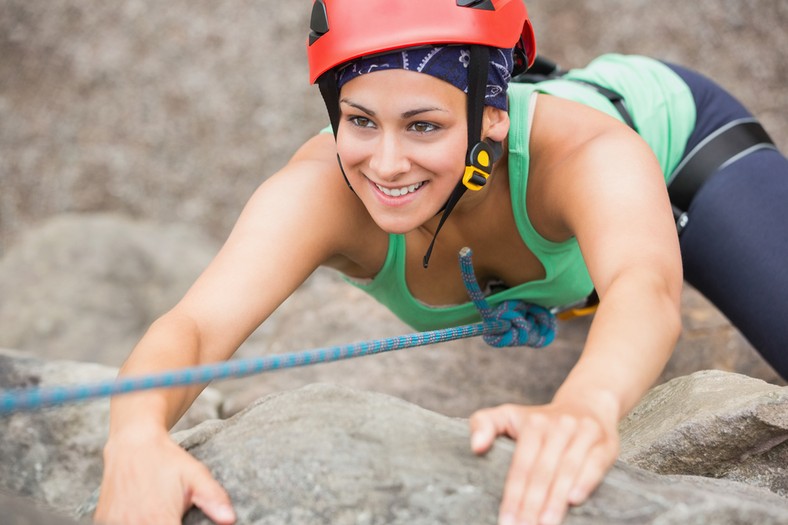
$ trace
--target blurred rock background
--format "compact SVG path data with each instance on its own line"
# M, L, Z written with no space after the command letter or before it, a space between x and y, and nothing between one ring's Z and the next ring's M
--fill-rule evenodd
M149 0L0 0L0 346L31 352L43 357L92 361L117 366L152 320L174 303L218 248L251 192L288 159L302 141L325 125L326 119L318 91L308 84L304 45L311 2L304 0L172 0L166 3ZM602 52L642 53L690 66L718 80L751 108L784 151L788 149L788 60L788 3L783 0L661 0L531 0L528 5L542 53L566 67L580 66ZM563 339L546 352L504 351L494 354L479 341L453 344L451 351L404 354L272 376L250 394L249 382L231 383L238 408L265 391L316 380L339 379L356 386L386 391L444 412L459 413L491 401L546 400L579 354L588 320L562 325ZM407 329L370 299L340 283L332 273L319 272L240 350L242 355L298 349L403 333ZM779 379L719 313L690 288L685 293L685 333L662 380L708 367L736 371L779 383Z
M305 0L174 0L164 3L148 0L3 0L0 4L0 246L4 250L29 227L61 212L111 211L159 222L188 222L218 239L224 238L251 191L289 157L299 144L327 122L316 89L308 84L304 43L311 1ZM783 147L788 143L788 123L786 119L788 67L784 52L788 47L788 4L781 0L664 0L657 3L640 0L533 0L527 3L536 28L540 52L567 67L580 66L602 52L642 53L688 65L719 80L751 108Z

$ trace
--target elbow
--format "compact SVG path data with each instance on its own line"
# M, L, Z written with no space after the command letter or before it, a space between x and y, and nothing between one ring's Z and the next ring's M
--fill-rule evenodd
M637 269L621 275L615 281L614 285L608 288L608 297L621 305L625 311L622 315L631 319L637 318L653 326L658 326L660 338L672 351L682 332L681 300L683 281L680 274L664 272L647 271L642 269Z
M677 304L671 303L671 306L668 310L667 318L665 325L667 333L673 343L672 347L675 346L683 330L683 321L681 313L680 302Z
M671 348L674 348L683 330L683 320L681 310L681 301L683 281L680 277L679 279L665 279L657 281L653 297L657 298L660 303L658 311L662 312L662 328L666 337L671 343Z
M665 294L668 304L669 317L667 325L670 334L675 345L683 330L683 320L681 308L682 301L683 279L683 275L681 271L681 266L672 279L666 281L665 288Z

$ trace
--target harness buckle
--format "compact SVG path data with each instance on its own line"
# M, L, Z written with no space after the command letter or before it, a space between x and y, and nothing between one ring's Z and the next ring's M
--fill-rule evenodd
M682 210L676 206L672 204L673 214L676 223L677 233L680 235L689 222L689 217L688 213Z
M557 319L564 321L575 318L594 314L599 306L599 297L595 289L585 298L567 305L555 307L549 310L556 316Z

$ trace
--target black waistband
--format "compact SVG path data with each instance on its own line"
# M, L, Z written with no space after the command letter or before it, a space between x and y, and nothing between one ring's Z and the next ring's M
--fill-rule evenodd
M732 122L709 135L687 154L668 180L668 190L671 202L678 213L686 212L692 200L699 189L716 171L743 155L760 148L775 146L773 142L760 123L753 119L746 119Z

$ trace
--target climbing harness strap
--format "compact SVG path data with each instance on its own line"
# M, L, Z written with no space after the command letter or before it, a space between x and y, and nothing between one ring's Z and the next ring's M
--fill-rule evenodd
M637 128L633 119L627 107L624 97L616 91L591 81L574 78L565 78L567 71L562 70L558 64L545 57L537 56L532 67L524 73L513 77L513 82L524 83L536 83L549 80L561 79L584 85L596 91L600 94L607 98L616 109L625 123L631 128L637 132Z
M668 179L668 190L677 223L679 233L684 229L689 219L687 212L696 193L707 180L721 169L742 157L756 150L766 148L776 148L771 138L759 122L753 117L730 122L709 135L691 150L684 158Z
M758 121L752 117L731 122L715 131L698 144L687 154L668 179L668 190L679 235L689 222L688 209L693 198L702 185L719 170L745 155L762 148L775 148L774 142ZM529 71L514 78L515 82L533 83L562 78L587 85L606 97L613 104L626 124L637 132L637 128L624 99L619 93L589 81L564 78L565 72L555 62L543 57L538 57ZM562 320L595 312L599 299L595 292L577 305L570 305L554 312L558 318Z
M694 147L683 159L668 179L668 191L679 234L689 222L688 210L692 199L703 184L718 171L729 164L750 153L763 148L777 149L772 139L757 120L751 117L733 121L716 130ZM567 73L554 62L543 57L538 57L529 71L514 78L513 81L531 83L562 78ZM636 131L638 130L626 106L625 99L618 93L595 83L577 79L565 79L589 85L610 100L626 123Z
M593 82L577 79L565 79L577 83L585 85L593 89L608 99L618 112L625 123L632 129L637 132L638 131L634 121L627 107L624 97L617 92L608 88L602 86Z
M476 305L483 320L479 323L351 344L276 355L239 359L134 377L121 377L114 380L75 385L0 390L0 415L144 390L201 384L216 380L243 377L268 371L334 361L479 336L492 346L523 346L544 347L555 338L555 320L550 312L540 307L510 300L491 309L481 292L473 270L470 249L466 248L460 252L460 264L464 282L472 301Z

